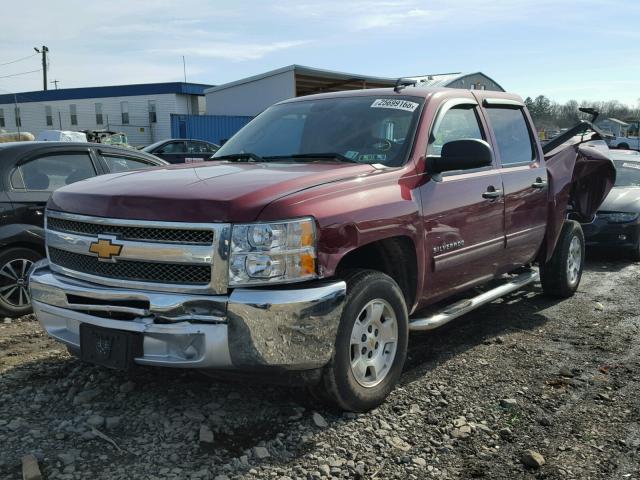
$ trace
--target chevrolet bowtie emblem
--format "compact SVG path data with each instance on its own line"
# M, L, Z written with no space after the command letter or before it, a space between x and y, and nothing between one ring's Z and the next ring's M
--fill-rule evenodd
M91 243L89 250L92 253L97 254L100 259L106 259L110 260L115 256L119 255L122 249L122 245L115 244L109 239L98 239L100 240Z

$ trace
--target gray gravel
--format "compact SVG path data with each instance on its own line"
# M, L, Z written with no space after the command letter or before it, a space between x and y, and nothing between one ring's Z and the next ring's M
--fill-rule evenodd
M197 372L140 367L126 374L82 364L46 336L31 316L0 325L0 478L22 478L22 457L34 454L45 479L230 479L244 478L295 479L347 478L450 479L640 479L640 360L640 266L621 259L591 258L576 297L560 302L543 297L537 285L489 305L437 331L411 338L408 363L400 385L384 405L366 415L331 411L309 398L303 390L235 381L213 380Z

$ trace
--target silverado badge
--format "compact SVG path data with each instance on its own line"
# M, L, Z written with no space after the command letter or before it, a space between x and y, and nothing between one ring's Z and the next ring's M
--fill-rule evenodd
M92 253L97 254L98 258L106 260L112 260L116 256L120 254L122 249L122 245L114 244L112 240L108 238L100 238L96 241L91 243L89 250Z

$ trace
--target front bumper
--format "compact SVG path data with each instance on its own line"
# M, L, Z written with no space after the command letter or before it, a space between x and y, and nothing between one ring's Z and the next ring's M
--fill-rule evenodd
M599 247L637 248L640 240L640 223L637 221L626 223L610 223L605 219L597 217L592 223L581 225L585 236L586 246Z
M177 294L105 287L52 272L45 260L36 265L30 276L30 289L35 316L50 336L74 349L80 349L80 324L85 323L106 328L141 333L143 337L143 354L134 361L139 364L175 367L249 370L270 367L292 370L304 370L324 366L331 358L346 293L346 284L342 281L305 283L287 288L235 289L228 295Z

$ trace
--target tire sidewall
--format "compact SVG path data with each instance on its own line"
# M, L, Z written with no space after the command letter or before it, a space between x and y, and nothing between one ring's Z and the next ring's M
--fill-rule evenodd
M353 291L348 292L347 299L341 318L337 336L333 361L334 376L337 389L345 409L359 411L368 410L378 405L394 387L400 377L406 357L408 340L408 314L403 295L396 283L388 276L377 272L368 276L366 284L358 283ZM393 364L386 376L379 384L373 387L364 387L357 382L351 370L351 349L350 340L353 327L357 317L368 302L375 299L381 299L386 301L395 312L398 331L398 340Z

